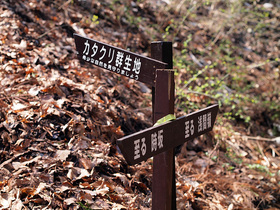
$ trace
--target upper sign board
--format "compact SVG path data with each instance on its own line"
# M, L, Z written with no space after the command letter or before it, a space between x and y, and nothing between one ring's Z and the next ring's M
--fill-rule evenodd
M136 164L158 154L173 148L177 146L182 144L187 141L195 138L203 134L212 130L218 111L218 105L216 104L192 113L188 115L166 123L153 127L144 130L117 140L117 143L121 151L127 162L131 165Z
M74 33L75 42L78 53L78 57L79 59L97 66L102 68L116 73L142 82L154 86L155 84L155 75L156 69L166 69L167 64L160 61L139 55L107 44L75 34Z

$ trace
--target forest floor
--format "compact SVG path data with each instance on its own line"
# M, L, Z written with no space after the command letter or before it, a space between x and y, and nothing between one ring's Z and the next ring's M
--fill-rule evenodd
M75 33L149 57L150 43L154 41L172 41L176 79L176 118L215 103L220 104L220 110L212 132L188 142L175 150L177 209L280 209L280 62L280 4L275 1L248 0L222 1L152 1L114 1L60 0L54 1L18 0L1 0L0 7L0 209L151 209L153 158L133 166L128 165L116 145L116 139L152 126L152 101L151 87L94 66L81 63L77 58L73 34Z

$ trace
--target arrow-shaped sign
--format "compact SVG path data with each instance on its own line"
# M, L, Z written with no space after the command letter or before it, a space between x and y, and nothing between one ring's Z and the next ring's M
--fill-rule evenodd
M138 80L144 83L149 84L153 86L155 85L155 73L156 69L166 69L167 64L160 61L136 54L119 48L91 39L74 34L75 41L79 59L97 66L102 68L133 79Z
M212 130L214 125L215 120L218 112L218 105L216 104L200 110L179 118L173 121L153 127L144 130L117 140L117 143L121 151L127 162L131 165L136 164L160 153L168 150L182 144L187 141L195 138Z

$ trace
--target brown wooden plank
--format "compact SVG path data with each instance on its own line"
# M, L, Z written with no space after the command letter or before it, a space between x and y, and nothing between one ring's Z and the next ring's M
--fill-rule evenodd
M168 63L166 70L157 70L156 75L156 85L152 88L153 92L153 121L154 123L159 119L169 114L174 114L175 89L174 74L173 67L173 51L172 42L163 42L161 41L157 42L151 42L151 54L152 58ZM152 210L156 210L160 209L167 210L176 209L176 196L175 173L175 164L174 147L164 152L157 154L153 159L153 168L152 191Z
M121 151L127 162L131 165L136 164L158 154L180 145L212 130L214 125L215 120L218 112L218 105L216 104L192 113L188 115L167 123L146 129L144 130L119 139L118 138L117 143Z
M167 64L163 62L147 57L136 54L123 49L112 46L89 38L74 34L76 49L78 53L78 58L83 61L118 74L134 79L153 86L155 85L155 73L156 69L164 69Z

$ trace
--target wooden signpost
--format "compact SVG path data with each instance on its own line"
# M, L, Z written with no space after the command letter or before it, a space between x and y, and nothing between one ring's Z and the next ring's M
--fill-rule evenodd
M164 152L168 150L176 147L184 143L212 130L218 111L218 105L213 105L208 107L192 113L186 116L181 117L175 120L153 127L144 130L119 139L118 138L117 143L121 151L127 162L131 165L133 165L145 160L158 154Z
M133 165L154 156L153 163L152 204L152 209L157 210L163 210L176 209L175 163L174 154L174 148L179 145L212 130L218 111L218 105L213 105L179 118L173 121L169 122L150 128L144 130L117 140L117 143L128 164ZM172 42L153 42L151 45L151 52L152 58L145 57L137 54L78 35L74 34L75 41L79 59L115 73L143 82L152 86L153 108L153 121L154 123L161 118L169 114L174 114L174 102L175 94L174 73L171 69L173 68L172 51Z
M174 149L172 148L153 157L153 167L152 190L152 210L161 209L176 209L176 194L175 171L175 162ZM169 114L174 114L175 89L174 76L174 71L170 70L156 70L156 82L155 87L152 88L153 97L152 101L153 109L153 122L154 124L160 119ZM162 61L167 63L167 69L173 69L173 57L172 42L153 42L151 45L151 54L152 58Z

